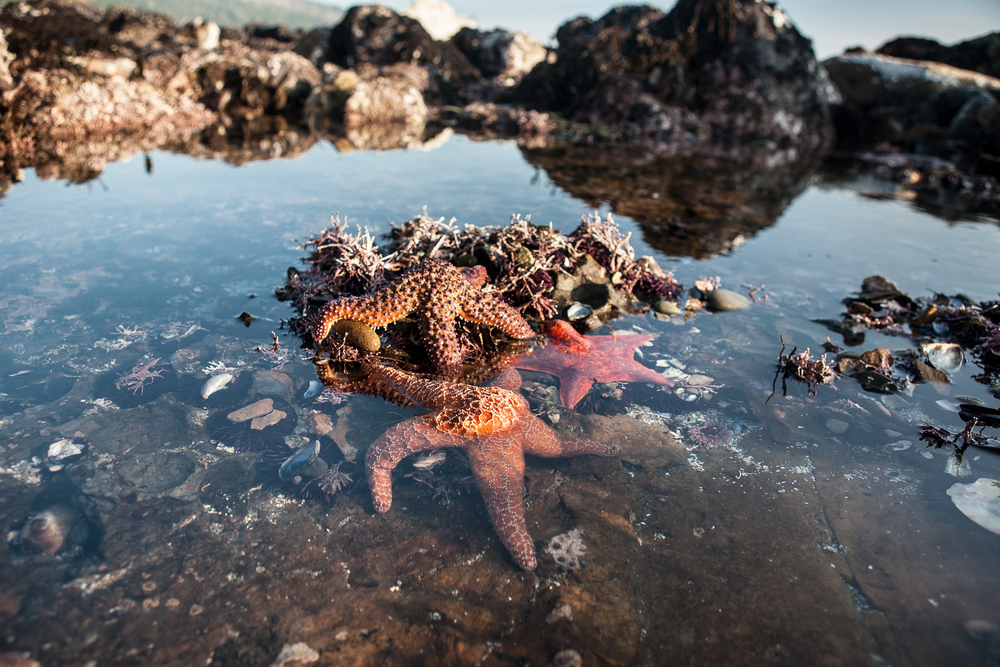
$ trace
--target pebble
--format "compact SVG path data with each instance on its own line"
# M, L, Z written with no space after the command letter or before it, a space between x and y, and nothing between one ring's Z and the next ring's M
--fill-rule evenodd
M703 385L710 384L715 380L712 377L704 375L696 374L692 374L687 380L689 385L694 386L698 386Z
M750 306L751 302L749 299L742 295L727 289L716 289L709 293L707 299L710 308L717 311L727 311L744 309Z
M661 300L656 303L654 307L657 312L664 315L673 316L681 314L683 312L675 302L665 300Z
M826 425L828 429L834 433L838 434L843 433L848 429L849 425L847 422L837 419L830 418L826 421Z
M269 413L273 410L273 400L268 398L262 399L232 412L227 415L227 420L237 423L248 421L265 415Z

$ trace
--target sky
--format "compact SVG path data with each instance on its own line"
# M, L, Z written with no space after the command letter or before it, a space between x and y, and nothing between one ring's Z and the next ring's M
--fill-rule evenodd
M861 46L872 50L897 36L918 36L932 38L944 44L950 44L1000 30L1000 0L785 0L777 3L790 17L800 32L811 39L818 57L822 59L841 53L846 47ZM527 33L543 43L551 44L551 38L562 23L581 15L599 18L617 3L598 0L449 0L457 12L475 19L481 29L503 28ZM399 12L409 6L410 0L381 0L383 4ZM675 1L647 3L666 11L673 7ZM343 7L364 3L325 0Z

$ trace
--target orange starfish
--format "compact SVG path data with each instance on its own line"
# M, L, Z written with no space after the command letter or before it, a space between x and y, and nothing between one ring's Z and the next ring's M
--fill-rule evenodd
M551 342L540 350L531 352L514 362L514 368L544 372L558 376L560 380L560 399L566 407L573 408L587 393L595 382L631 381L673 386L671 382L658 373L635 361L634 352L641 345L652 338L648 335L616 333L609 336L582 336L567 322L560 320L551 320L542 325Z
M318 314L312 333L315 341L321 343L338 320L355 320L373 327L384 327L416 312L419 320L421 335L431 361L442 375L454 375L461 370L463 352L454 326L457 318L498 328L511 337L518 339L531 339L535 333L517 311L492 294L480 290L486 279L486 270L478 266L467 274L449 263L438 260L426 260L410 268L391 284L370 295L335 299L325 304Z
M502 542L523 569L534 570L537 564L535 547L526 526L523 498L526 453L549 458L587 454L613 456L616 449L591 440L563 438L530 412L527 401L517 392L521 381L516 371L508 370L487 387L476 387L452 382L424 380L382 365L373 370L376 375L415 403L430 408L432 412L415 416L392 427L370 446L365 457L366 470L375 508L380 513L388 510L392 501L391 472L409 454L447 447L459 448L465 453L493 524Z

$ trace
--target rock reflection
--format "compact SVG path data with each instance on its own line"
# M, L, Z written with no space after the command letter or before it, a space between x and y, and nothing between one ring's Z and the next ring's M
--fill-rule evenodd
M527 160L536 167L544 170L553 183L591 206L608 205L614 214L628 216L644 227L646 243L670 256L689 256L700 259L726 253L739 246L759 231L772 225L788 206L810 183L811 165L800 161L783 162L779 156L760 154L742 159L660 154L654 146L633 145L607 146L565 145L551 147L522 149Z

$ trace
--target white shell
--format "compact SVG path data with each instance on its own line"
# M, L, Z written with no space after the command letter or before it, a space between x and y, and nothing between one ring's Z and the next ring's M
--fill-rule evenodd
M229 373L221 373L223 374L214 375L206 381L201 390L201 394L202 398L207 398L213 393L222 389L233 379L233 375Z
M323 390L324 386L321 382L314 380L309 382L309 384L306 390L303 395L304 398L309 398L313 397L317 395Z
M569 306L567 310L567 318L571 321L577 321L585 318L592 314L594 309L590 306L579 302L575 302Z
M923 346L923 351L931 365L940 370L951 372L959 369L963 363L963 353L960 345L952 343L931 343Z
M987 478L981 478L970 484L956 483L946 491L957 508L970 519L979 525L994 533L1000 534L1000 481Z

